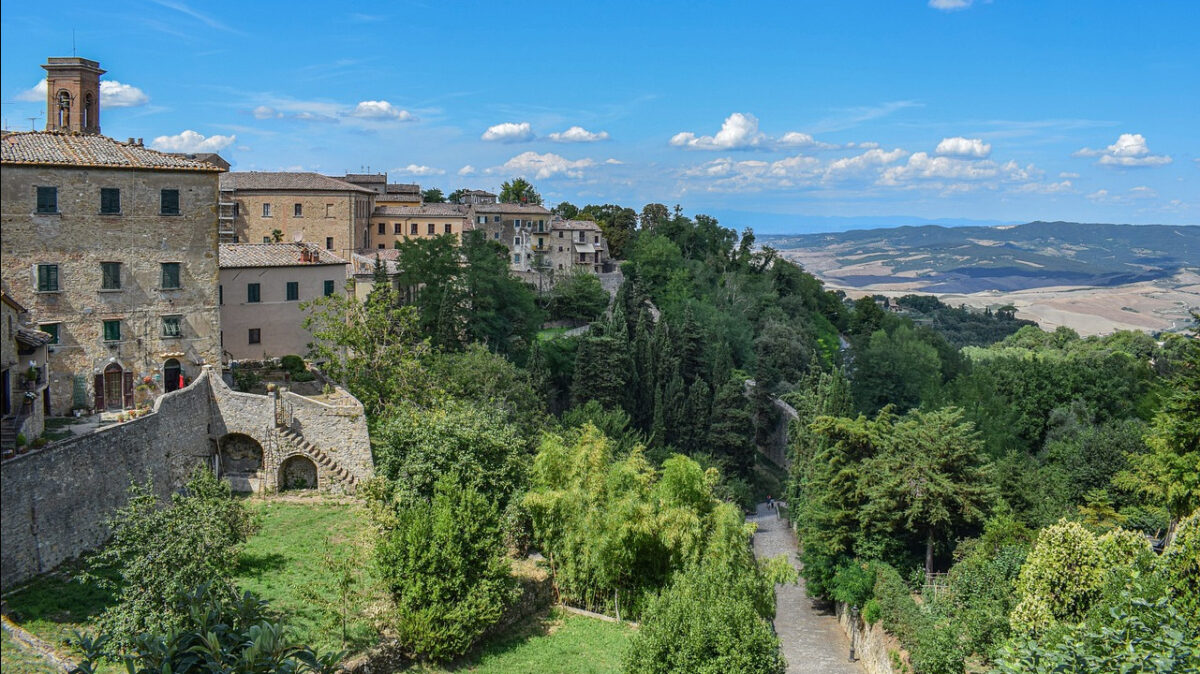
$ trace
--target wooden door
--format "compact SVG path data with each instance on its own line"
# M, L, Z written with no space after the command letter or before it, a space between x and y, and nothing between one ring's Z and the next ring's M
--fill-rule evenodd
M104 399L105 409L112 411L118 411L123 409L123 376L122 368L115 364L111 364L105 368L104 375Z

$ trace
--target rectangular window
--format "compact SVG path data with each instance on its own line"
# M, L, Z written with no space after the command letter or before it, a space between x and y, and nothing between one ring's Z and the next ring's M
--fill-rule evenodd
M262 217L271 217L271 203L262 203Z
M494 232L494 239L497 240L500 238L500 232L498 231L496 232Z
M180 263L174 262L161 263L161 285L162 289L177 289L181 288L181 267Z
M594 236L594 243L598 244L599 242L599 236L597 235L598 236Z
M564 233L563 231L559 231L558 234L559 238L563 238L564 237Z
M240 202L233 202L233 216L236 218L240 216Z
M302 212L303 214L302 204L295 202L293 210L293 216L298 218L303 217Z
M324 296L331 296L335 294L335 280L324 280Z
M265 237L262 237L262 243L267 244L271 243L271 237L267 236L263 236Z
M160 213L164 215L176 215L180 214L180 209L179 190L175 189L161 189L160 205L161 203Z
M101 188L100 193L100 213L108 215L121 214L120 195L120 190L117 188Z
M495 215L494 218L493 222L501 222L501 216L499 215Z
M168 338L177 338L181 336L181 316L176 315L174 316L162 316L162 336Z
M487 216L478 216L477 219L477 224L486 224L487 220Z
M38 186L36 196L36 213L58 213L57 192L57 187L49 186Z
M55 292L59 291L59 266L56 264L39 264L37 267L37 288L38 292Z
M105 320L103 323L103 337L104 341L113 342L120 341L121 337L121 320Z
M299 286L298 282L286 282L286 301L299 301Z
M410 234L414 236L418 234L418 224L416 223L411 223L410 226Z
M514 237L514 246L520 246L522 241L520 237Z
M383 243L379 243L377 246L378 249L385 249L385 244Z
M514 224L513 222L514 227L520 227L522 222L521 219L514 219Z
M514 254L513 257L513 263L515 264L519 264L521 259L521 255L519 254Z
M402 235L402 227L401 223L394 223L393 228L393 233L396 235Z
M332 218L333 216L332 209L333 211L333 204L327 203L325 206L325 218Z
M101 290L119 290L121 287L121 263L117 262L101 262L102 280Z
M252 328L248 330L248 344L257 344L261 343L261 329L257 328Z
M427 231L428 235L434 235L436 232L436 225L433 223L428 223L427 227Z
M386 227L385 223L381 222L379 222L377 230L379 235L384 235L386 232Z
M326 250L333 250L334 246L334 241L333 237L326 237Z
M223 305L223 285L219 285L218 287L219 301L219 305Z
M452 226L449 222L444 225L444 233L447 234L451 234L452 232Z
M60 323L46 323L38 326L40 330L51 335L51 339L48 344L60 344Z
M249 283L247 286L247 303L257 303L261 301L260 284L258 283Z

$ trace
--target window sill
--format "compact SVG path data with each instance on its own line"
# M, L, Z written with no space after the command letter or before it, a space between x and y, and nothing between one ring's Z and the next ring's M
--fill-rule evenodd
M100 212L97 214L101 217L120 217L124 215L122 212L108 213L104 212Z
M32 214L35 216L60 216L63 214L59 211L49 212L36 211Z
M171 339L182 339L182 335L161 335L160 338L164 340Z
M178 217L182 215L182 213L163 213L161 212L157 215L164 217Z
M108 294L115 293L119 293L125 290L121 288L116 288L114 289L100 289L96 291L99 293L103 293Z
M179 287L164 287L156 289L161 292L172 291L178 291L183 289L181 286Z
M56 290L38 290L34 291L35 295L57 295L64 292L60 289Z

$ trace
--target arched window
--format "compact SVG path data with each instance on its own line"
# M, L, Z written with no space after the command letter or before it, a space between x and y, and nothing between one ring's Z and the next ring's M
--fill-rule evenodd
M164 363L163 373L164 387L164 392L169 392L177 390L182 387L182 374L180 362L177 359L171 358Z
M58 103L58 124L59 128L65 128L69 126L70 122L70 116L71 98L69 92L64 90L59 92L57 97Z
M93 107L93 98L90 93L85 96L85 103L82 111L82 129L86 130L90 127L90 123L92 119Z

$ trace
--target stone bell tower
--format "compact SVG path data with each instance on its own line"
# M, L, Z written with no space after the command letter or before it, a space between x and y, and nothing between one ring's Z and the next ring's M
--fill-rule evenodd
M98 62L76 57L52 57L42 66L47 72L47 117L46 130L90 134L99 134L100 76L106 72L99 67Z

